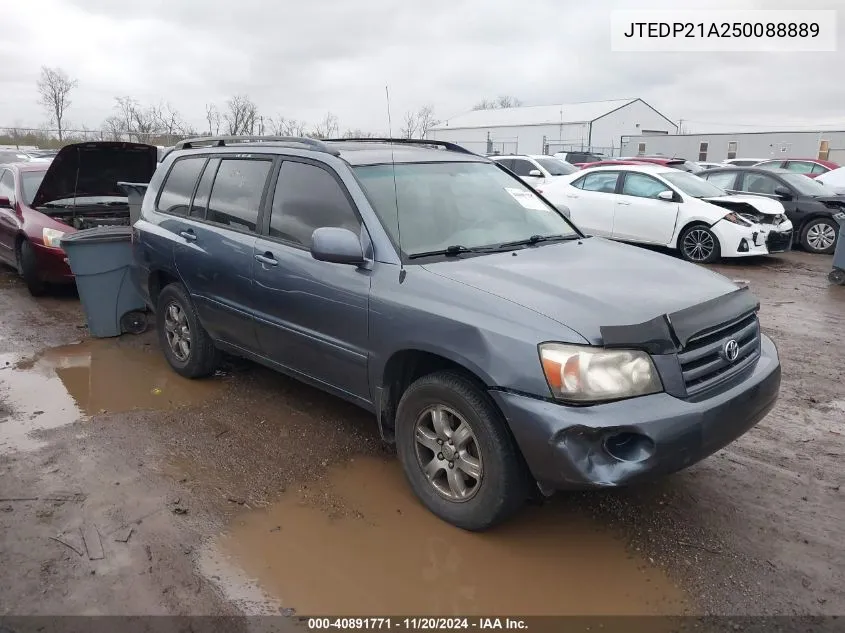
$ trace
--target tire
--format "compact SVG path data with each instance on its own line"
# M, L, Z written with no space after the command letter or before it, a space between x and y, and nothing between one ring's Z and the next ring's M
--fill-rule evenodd
M164 288L159 295L156 311L156 322L161 347L170 366L179 374L188 378L197 378L209 376L216 370L220 361L220 354L209 336L200 323L193 304L184 286L178 283L172 283ZM187 341L187 347L179 343ZM172 344L174 334L176 343Z
M831 218L820 217L809 220L804 226L801 232L800 241L802 248L808 252L819 254L830 254L834 252L839 231L839 226L837 222Z
M396 439L398 455L411 488L423 504L439 518L465 530L478 531L487 529L507 519L519 509L531 494L530 479L521 456L502 415L487 393L466 376L454 371L443 371L424 376L412 384L401 397L396 413ZM438 447L432 410L440 411L450 428L450 440ZM462 424L467 424L472 436L460 451L448 447ZM452 477L464 482L465 494L463 499L456 498L451 483ZM417 423L427 427L426 445L417 442ZM477 478L466 475L466 467L475 459ZM429 479L424 470L426 464L437 466L433 478ZM433 448L439 448L444 459L439 459ZM454 468L447 467L449 456ZM452 499L442 489L452 492ZM446 455L446 448L453 452Z
M678 250L684 260L700 264L709 264L718 261L721 256L721 246L718 239L711 229L703 225L693 225L684 229L678 240Z
M23 279L31 295L36 297L43 296L46 292L46 284L41 277L38 271L37 259L33 247L25 238L19 245L16 251L17 266L19 274Z

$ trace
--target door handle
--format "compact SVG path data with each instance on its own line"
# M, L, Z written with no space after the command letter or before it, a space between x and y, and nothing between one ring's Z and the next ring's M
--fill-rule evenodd
M566 194L566 198L576 199L580 197L578 195L570 194Z
M618 201L617 204L625 206L630 206L631 204L630 202Z
M189 241L196 241L197 237L195 233L191 230L180 231L180 236Z
M271 266L278 266L278 261L274 258L272 253L267 252L262 255L258 254L255 255L255 259L259 262L266 265Z

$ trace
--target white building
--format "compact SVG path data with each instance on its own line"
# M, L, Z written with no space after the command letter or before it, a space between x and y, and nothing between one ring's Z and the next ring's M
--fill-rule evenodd
M536 154L563 151L589 150L609 155L619 155L623 137L645 134L675 134L678 126L640 98L629 99L469 111L444 121L428 131L427 138L455 142L477 153L519 153Z
M640 154L660 154L681 157L691 160L718 162L726 159L741 158L817 158L845 164L845 130L829 130L825 131L786 131L715 133L672 135L641 135L623 139L622 155L629 156Z

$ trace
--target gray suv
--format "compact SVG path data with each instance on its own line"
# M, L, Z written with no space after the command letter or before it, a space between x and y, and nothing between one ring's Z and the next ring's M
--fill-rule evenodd
M176 373L195 378L213 373L222 351L248 358L311 384L373 412L383 438L394 443L411 488L432 513L470 531L488 528L512 514L532 495L563 489L599 488L638 482L680 470L715 452L751 428L774 406L781 381L776 345L760 331L755 297L718 274L664 255L584 235L540 195L496 163L450 143L385 139L322 141L302 138L234 138L186 140L165 156L150 183L134 232L135 274L156 317L163 352Z

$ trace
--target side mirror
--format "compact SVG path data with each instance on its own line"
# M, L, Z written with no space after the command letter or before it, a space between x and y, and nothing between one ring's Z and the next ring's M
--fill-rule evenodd
M675 200L675 196L674 192L666 190L668 191L663 191L658 194L657 198L664 201L669 201L671 202Z
M322 227L315 230L312 235L311 254L315 260L359 266L365 262L362 245L358 235L347 229L335 227Z
M782 186L777 186L774 190L774 194L778 197L782 199L787 199L787 200L792 198L792 194L789 188Z
M7 197L0 197L0 208L4 208L11 209L12 207L11 200Z
M543 177L543 175L541 171L537 169L533 169L529 171L528 175L532 177Z

